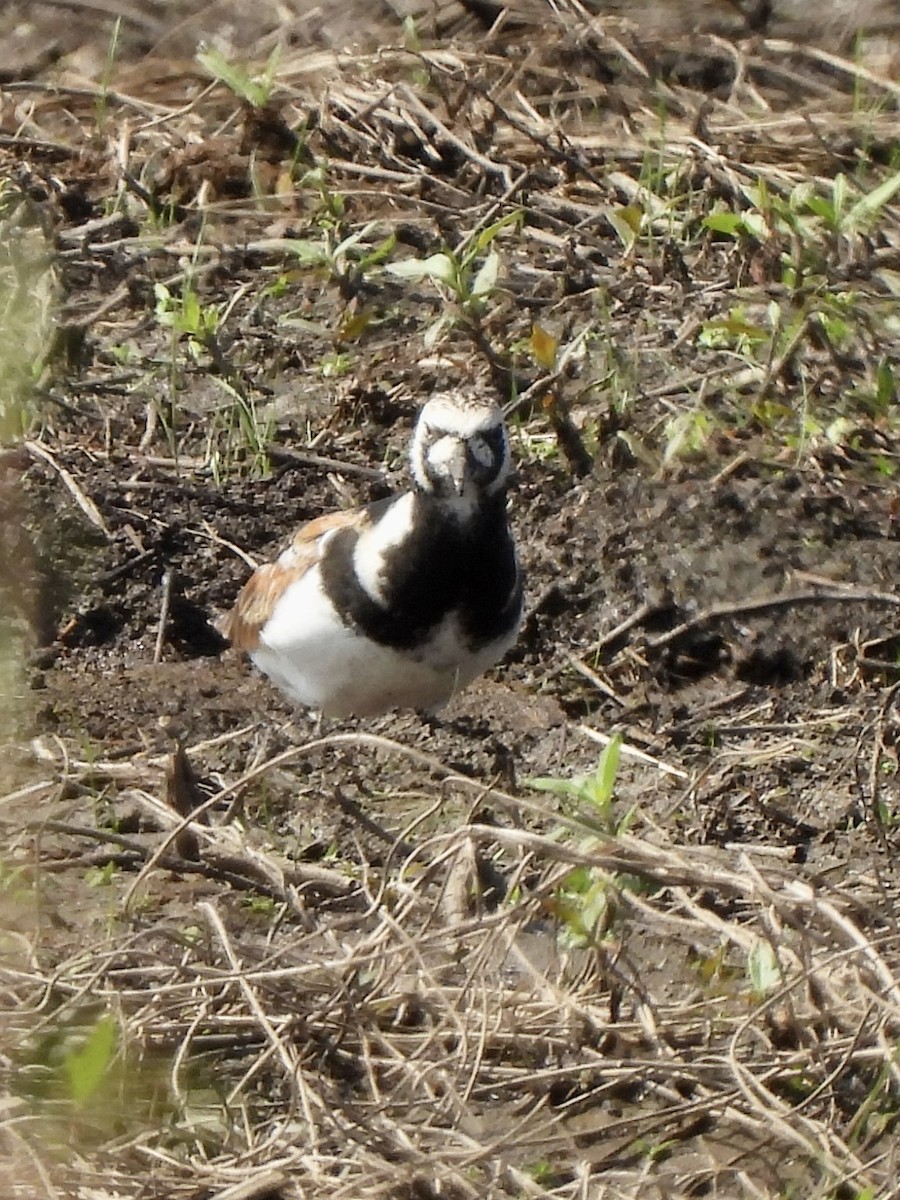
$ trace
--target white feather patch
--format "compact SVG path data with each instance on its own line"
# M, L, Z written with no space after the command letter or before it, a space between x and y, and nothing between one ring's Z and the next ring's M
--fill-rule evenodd
M498 407L488 402L465 402L451 394L444 396L437 396L428 401L421 412L419 420L426 427L466 440L475 434L494 427L502 422L502 415Z
M364 591L377 603L385 606L386 598L382 581L385 554L405 542L413 530L414 495L408 492L391 504L376 525L362 533L359 538L354 553L354 566L357 578Z

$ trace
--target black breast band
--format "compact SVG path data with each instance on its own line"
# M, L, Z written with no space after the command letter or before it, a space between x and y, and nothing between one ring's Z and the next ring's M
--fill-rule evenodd
M346 626L355 628L380 644L408 651L423 645L448 614L457 612L461 629L472 651L501 637L515 628L521 603L521 582L502 496L492 497L470 522L459 523L433 497L415 495L411 533L405 541L388 549L379 583L387 602L383 606L367 594L356 575L353 558L359 534L355 529L339 529L327 543L320 567L325 591Z

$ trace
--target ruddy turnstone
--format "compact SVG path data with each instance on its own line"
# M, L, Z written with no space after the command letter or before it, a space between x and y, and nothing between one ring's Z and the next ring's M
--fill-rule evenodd
M374 716L398 707L435 711L501 658L515 640L522 614L521 576L506 513L506 489L510 466L509 442L501 411L495 404L459 390L433 396L421 410L409 452L415 487L407 493L360 508L319 517L302 526L275 562L260 565L241 591L223 629L234 647L247 651L255 664L291 697L330 716Z

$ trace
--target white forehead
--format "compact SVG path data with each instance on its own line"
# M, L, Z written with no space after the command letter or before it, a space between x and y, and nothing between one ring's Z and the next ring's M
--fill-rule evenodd
M459 438L451 436L443 436L427 449L427 460L435 467L445 466L459 459L461 453L465 452L461 450Z
M502 423L502 413L498 406L491 403L472 400L464 401L457 397L449 396L435 396L425 405L420 414L419 423L436 431L459 438L467 439L478 433L494 428Z

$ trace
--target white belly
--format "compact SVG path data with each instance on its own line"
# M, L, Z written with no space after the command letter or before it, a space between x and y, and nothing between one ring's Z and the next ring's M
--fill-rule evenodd
M515 633L471 653L463 644L454 617L446 619L427 643L409 652L379 645L344 625L322 593L318 567L314 567L285 591L260 634L260 645L250 654L253 662L292 698L332 716L374 716L395 708L440 709L454 694L494 664L514 641Z

